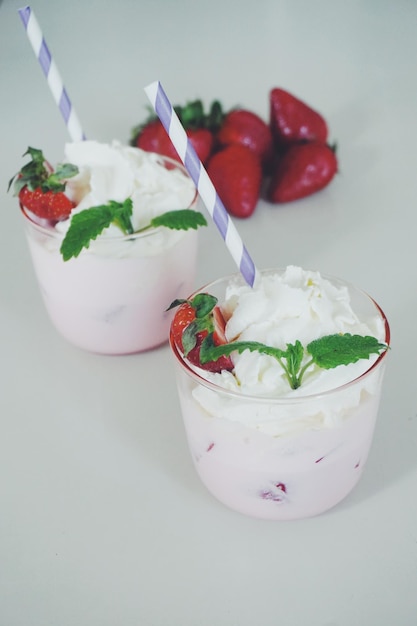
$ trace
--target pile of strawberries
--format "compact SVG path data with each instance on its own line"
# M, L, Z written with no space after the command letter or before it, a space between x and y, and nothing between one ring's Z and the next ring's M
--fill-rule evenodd
M261 196L271 203L286 203L311 195L328 185L338 170L336 151L328 144L328 126L323 116L295 96L280 88L274 88L269 93L270 116L269 124L252 111L242 108L235 108L225 114L218 100L213 102L207 114L200 100L181 106L174 107L194 148L205 167L223 203L231 215L241 218L246 218L252 215ZM131 144L147 151L156 152L180 160L178 155L161 123L155 116L151 116L146 122L133 130Z

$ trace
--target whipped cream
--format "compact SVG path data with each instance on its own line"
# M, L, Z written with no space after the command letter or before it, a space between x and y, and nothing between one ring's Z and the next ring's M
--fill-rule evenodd
M65 144L65 161L75 165L79 168L79 173L67 181L66 194L77 204L69 219L58 223L55 228L63 234L69 229L71 217L82 210L105 204L111 200L121 202L131 197L133 204L132 224L135 231L149 224L152 218L167 211L181 209L190 207L196 194L195 186L190 178L179 168L167 169L159 155L121 144L116 141L106 144L95 141L83 141ZM117 226L111 225L100 235L106 237L120 237L122 233Z
M237 280L227 285L224 302L220 304L226 319L226 336L229 341L255 341L285 350L287 344L299 340L305 347L311 341L330 334L345 333L375 336L381 343L385 342L385 326L382 318L375 309L368 319L359 319L352 307L348 288L344 285L330 282L317 272L304 270L290 265L283 273L268 273L263 275L258 286L254 289ZM262 405L262 399L289 398L296 399L333 390L354 380L369 369L379 356L375 355L349 365L342 365L330 370L322 369L314 365L310 366L304 375L301 386L295 390L290 388L283 369L276 359L270 356L247 350L241 354L233 353L234 372L223 371L219 374L199 371L207 380L219 386L242 395L242 402L235 397L229 401L226 397L200 385L193 390L194 397L208 414L240 422L277 436L285 432L314 427L333 425L335 414L341 419L348 409L359 404L364 393L372 395L372 388L376 383L373 377L365 378L361 384L350 387L343 395L329 394L319 403L311 402L311 410L296 404L274 406L267 402ZM260 398L260 404L255 412L251 403L245 402L244 395Z

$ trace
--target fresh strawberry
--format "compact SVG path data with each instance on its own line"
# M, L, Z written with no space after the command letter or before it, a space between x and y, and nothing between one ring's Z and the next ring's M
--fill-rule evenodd
M153 120L145 125L136 138L136 147L149 152L154 152L171 158L180 161L180 158L161 122L158 120ZM187 129L186 133L200 160L205 163L212 152L213 144L213 134L207 129L202 128L200 129Z
M41 188L39 187L32 191L26 185L19 193L19 198L21 205L37 216L52 221L59 221L68 217L75 205L63 192L57 192L49 191L43 192Z
M214 346L224 345L227 341L225 335L225 321L220 308L216 306L208 311L201 315L198 310L198 305L193 306L193 301L176 301L170 306L176 306L181 303L172 323L171 328L172 339L181 352L185 352L184 344L191 341L192 348L187 351L186 357L192 364L205 370L218 373L224 370L232 370L234 366L230 357L222 356L217 360L201 364L200 359L200 350L203 341L211 332ZM185 339L184 333L186 330L189 338ZM205 294L201 294L197 298L205 298Z
M333 178L337 171L338 167L335 150L326 144L318 142L310 142L292 145L278 162L272 175L267 195L270 202L279 203L288 202L299 199L312 194L324 188Z
M203 105L200 99L186 104L184 107L178 106L174 107L190 141L201 161L206 163L213 150L214 142L214 134L218 127L223 116L220 104L216 100L212 104L209 113L205 114ZM167 133L159 120L152 114L145 123L133 129L131 144L144 150L155 152L179 160L180 159Z
M213 149L214 141L213 133L209 129L203 128L197 129L187 129L186 133L201 162L204 164L208 161Z
M146 124L138 133L135 140L135 146L147 152L154 152L174 159L179 161L179 156L161 122L157 119L154 119Z
M223 121L217 134L217 139L220 145L239 144L247 147L255 152L265 166L268 163L272 155L272 137L270 128L257 114L245 109L234 109L225 115Z
M278 144L286 144L302 141L318 141L326 143L328 135L328 129L327 124L322 115L314 110L308 105L288 92L280 88L273 88L270 93L270 126L273 137Z
M171 326L171 332L173 340L176 346L183 352L182 336L185 329L195 320L196 316L195 310L192 306L188 301L182 301L183 303L177 311L175 317ZM171 306L175 306L176 302L171 305Z
M9 190L14 181L14 195L18 195L21 205L40 218L56 221L67 218L75 205L64 192L67 179L78 173L78 168L71 164L60 164L55 171L45 160L42 151L29 147L25 155L31 155L31 160L9 181Z
M241 218L246 218L253 214L259 198L262 179L262 167L258 156L248 148L237 144L230 144L213 155L208 164L207 171L227 211L234 216Z

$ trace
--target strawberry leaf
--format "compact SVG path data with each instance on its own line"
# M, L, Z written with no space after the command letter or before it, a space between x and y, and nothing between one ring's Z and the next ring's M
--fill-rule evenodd
M78 168L72 164L59 164L54 172L50 172L45 165L45 160L42 150L29 147L23 156L29 155L32 159L22 167L19 173L12 177L8 185L8 192L14 180L14 195L18 195L22 188L27 186L29 190L33 191L37 188L41 188L44 193L50 191L55 193L64 191L66 180L79 172Z
M195 311L196 318L203 318L210 314L213 309L217 303L217 298L207 293L200 293L195 296L190 303L193 307Z
M169 306L166 310L167 311L168 311L181 305L187 302L189 302L185 299L175 299Z
M49 175L46 180L42 185L42 189L44 192L48 191L52 191L56 192L65 190L65 184L67 179L72 177L76 175L79 171L78 167L72 164L67 163L58 165L54 172Z

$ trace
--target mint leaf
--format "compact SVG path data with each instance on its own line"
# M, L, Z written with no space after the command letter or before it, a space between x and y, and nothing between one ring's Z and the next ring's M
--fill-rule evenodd
M285 366L282 362L281 364L285 371L288 379L292 388L295 389L301 384L301 380L299 374L304 355L304 349L300 341L296 340L295 344L287 344L287 349L283 357L287 361Z
M213 340L213 333L210 333L204 340L201 345L200 356L201 363L204 364L211 361L215 361L222 356L229 356L234 352L243 353L245 350L254 351L271 356L279 360L286 357L287 353L281 349L272 347L259 342L251 341L236 341L229 343L216 346Z
M119 227L124 234L133 234L133 228L131 220L131 217L133 213L133 203L131 198L127 198L123 203L119 203L114 201L110 201L109 204L114 213L113 223Z
M331 369L341 365L347 365L356 362L361 359L368 359L371 354L377 354L388 347L384 344L379 343L375 337L369 336L352 335L347 333L345 334L339 334L329 335L313 341L307 345L307 351L312 357L313 362L324 369Z
M68 260L79 255L83 248L88 248L91 241L96 239L103 231L113 223L120 227L123 233L127 234L133 233L130 217L132 213L132 200L129 198L122 203L111 201L106 205L102 205L86 209L72 216L70 226L61 245L60 251L64 261Z
M207 222L204 216L199 212L189 209L181 209L179 210L169 211L152 219L149 226L145 228L163 226L170 229L181 230L196 229L200 226L206 226Z
M79 255L83 248L88 248L91 241L97 238L102 232L106 228L110 225L113 219L113 213L109 207L104 205L82 211L72 217L70 226L61 245L60 251L64 261L68 260Z

